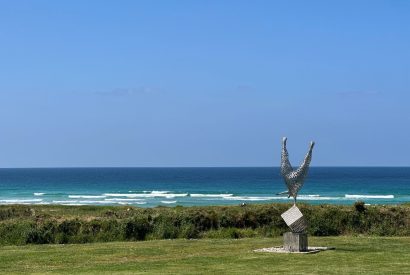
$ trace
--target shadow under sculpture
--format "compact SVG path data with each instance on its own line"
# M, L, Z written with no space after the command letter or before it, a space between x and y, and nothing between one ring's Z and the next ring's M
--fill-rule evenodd
M304 159L300 167L294 170L290 164L288 152L286 148L286 143L287 139L285 136L282 141L281 166L281 174L287 186L288 190L279 194L286 194L294 199L294 205L289 209L280 215L292 231L284 233L284 250L292 252L301 252L308 251L308 240L306 230L308 225L304 216L296 205L297 195L302 186L303 186L304 180L307 175L312 156L312 152L314 145L314 141L311 142L309 150Z

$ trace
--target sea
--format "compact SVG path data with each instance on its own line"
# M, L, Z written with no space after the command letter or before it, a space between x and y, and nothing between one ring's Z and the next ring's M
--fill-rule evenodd
M234 205L260 203L290 203L294 200L278 193L285 191L286 187L278 167L254 167L250 168L68 168L0 169L0 204L71 205L129 205L141 207L178 206ZM353 205L358 200L370 205L410 203L410 167L312 167L298 196L298 202L313 204Z

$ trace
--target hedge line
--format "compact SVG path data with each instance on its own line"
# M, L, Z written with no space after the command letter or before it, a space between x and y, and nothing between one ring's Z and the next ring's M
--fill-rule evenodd
M279 215L289 208L290 204L261 204L259 205L191 207L169 207L146 208L123 207L75 206L46 206L22 205L0 206L0 244L25 244L78 243L120 241L135 241L155 239L194 238L237 238L261 236L265 237L281 235L289 229ZM298 206L306 217L309 223L308 233L315 236L348 235L361 234L383 236L410 236L410 205L388 206L365 206L361 201L352 206L320 205L315 206L303 204Z

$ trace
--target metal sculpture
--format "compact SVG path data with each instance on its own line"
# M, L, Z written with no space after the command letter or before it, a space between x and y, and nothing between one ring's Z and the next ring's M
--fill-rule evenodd
M296 205L297 196L299 191L303 185L304 180L307 175L312 156L312 151L315 143L312 141L308 152L305 157L300 167L295 170L292 167L289 160L289 155L286 146L287 137L284 137L282 141L281 166L281 172L288 189L289 190L278 194L287 194L288 198L292 196L294 200L294 205L289 209L280 215L291 230L291 232L284 233L284 246L286 250L293 251L303 251L307 249L307 239L306 230L308 225L306 220L302 213Z
M312 151L315 143L313 141L310 143L310 147L308 152L305 157L304 160L299 168L295 170L292 167L289 160L289 155L287 150L286 145L287 138L285 136L282 141L281 166L281 172L288 189L289 190L278 194L288 194L288 197L294 197L294 205L296 205L297 194L303 185L304 180L307 175L312 156Z

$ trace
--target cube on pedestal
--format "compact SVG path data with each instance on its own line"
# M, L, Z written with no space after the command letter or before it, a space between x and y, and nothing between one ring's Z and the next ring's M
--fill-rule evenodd
M307 224L306 220L301 212L296 205L294 205L280 216L284 219L284 220L292 232L287 232L283 234L284 242L284 250L291 252L303 252L308 251L308 238L305 232L307 228Z
M293 205L292 207L285 212L281 214L281 216L284 220L291 230L292 232L296 233L300 233L305 232L306 228L307 228L307 224L306 220L301 212L296 205Z

